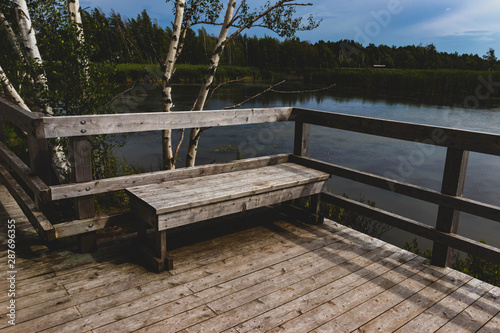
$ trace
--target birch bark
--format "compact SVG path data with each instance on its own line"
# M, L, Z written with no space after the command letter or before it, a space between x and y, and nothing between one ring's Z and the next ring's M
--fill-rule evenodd
M15 33L7 20L2 12L0 10L0 19L1 23L6 31L9 40L23 63L26 63L26 59L23 52Z
M193 111L200 111L204 108L209 92L210 87L212 83L218 66L220 61L221 55L226 45L227 37L235 9L236 5L236 0L229 0L225 15L224 21L222 26L220 32L214 51L210 60L209 68L205 76L198 95ZM186 161L186 166L189 167L194 166L197 152L199 139L201 134L201 128L192 128L190 132L190 137Z
M36 33L33 27L26 1L24 0L13 0L16 11L16 17L27 56L31 62L40 67L39 72L35 86L35 91L40 97L41 93L39 87L41 87L45 90L48 90L47 78L43 70L43 63L40 52L37 45L36 37ZM52 156L52 162L55 169L55 172L60 182L64 182L65 181L70 169L69 163L62 147L57 139L58 143L53 147ZM52 109L48 103L44 103L45 113L53 117L53 113Z
M79 0L68 0L68 8L70 15L71 21L75 24L77 31L77 40L81 45L85 42L83 26L81 11ZM84 58L79 58L78 61L83 67L84 78L86 83L90 80L88 64L88 59Z
M13 0L16 10L16 16L21 34L24 46L29 59L36 65L42 69L43 64L41 56L37 45L36 36L31 20L27 4L25 0ZM37 79L37 87L41 87L45 90L48 89L46 74L41 69ZM54 115L52 109L48 103L44 103L45 112L50 115ZM39 97L41 93L39 88L35 90Z
M31 111L22 98L18 93L14 86L12 84L3 70L1 66L0 67L0 81L6 88L9 93L14 99L17 104L28 111Z
M184 18L185 6L185 0L178 0L176 3L176 11L175 18L172 30L172 36L170 41L169 50L165 63L163 64L162 89L163 111L166 112L172 112L173 103L171 91L172 93L171 79L174 72L174 68L177 57L178 50L182 29L182 23ZM164 167L167 169L175 169L175 162L172 147L172 130L164 130L162 133L163 155Z

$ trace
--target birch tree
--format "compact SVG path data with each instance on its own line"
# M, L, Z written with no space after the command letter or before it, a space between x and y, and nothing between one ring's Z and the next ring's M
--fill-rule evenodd
M36 35L30 16L27 4L25 0L14 0L15 11L18 24L24 47L29 59L37 68L39 72L35 83L36 85L35 91L39 99L43 90L48 90L47 78L43 68L43 63L39 49L37 44ZM49 104L45 100L44 107L45 112L49 115L53 115L53 111Z
M172 100L172 88L171 81L174 70L181 37L184 14L186 4L184 0L178 0L176 4L176 11L174 23L173 23L171 39L167 57L162 67L163 72L162 81L163 112L172 112L173 101ZM164 165L166 169L175 169L175 160L172 149L172 130L164 130L162 133L163 157Z
M0 4L0 22L3 27L1 33L5 31L15 51L0 53L0 64L5 65L0 73L0 83L11 96L13 100L23 107L35 111L41 110L50 116L84 114L107 112L106 104L111 100L113 85L107 82L114 68L108 64L90 64L87 57L95 47L88 44L84 39L82 13L78 0L44 0L29 2L25 0L14 0ZM65 140L49 141L52 151L52 160L54 169L60 181L67 180L69 175L68 149ZM106 155L111 149L108 142L102 138L98 138L92 142L94 151L101 152L104 144L106 150L100 153L101 158L96 161L103 164L110 158ZM17 26L10 25L8 20L18 21ZM12 54L18 54L20 62L13 59ZM16 72L26 73L26 76L17 76ZM95 159L93 167L98 168Z
M204 78L192 111L201 111L205 107L221 57L226 45L243 31L252 27L261 27L275 32L281 37L292 37L297 31L310 30L315 28L319 25L319 21L315 21L312 16L305 18L296 16L296 7L301 6L311 6L311 3L301 3L295 0L281 0L273 2L268 1L260 8L251 9L248 0L187 0L176 0L175 21L172 28L173 36L170 43L170 50L177 50L169 71L164 69L164 80L170 79L175 70L175 61L182 52L182 33L179 41L179 22L182 22L183 36L188 29L197 24L207 24L221 27L216 45L212 53ZM194 166L200 137L204 129L194 128L190 130L188 150L186 160L186 166ZM172 157L171 132L163 132L163 138L164 162L165 168L170 169L175 167L175 153ZM172 109L173 103L171 93L171 85L163 87L163 110L169 113ZM168 3L174 0L167 0Z

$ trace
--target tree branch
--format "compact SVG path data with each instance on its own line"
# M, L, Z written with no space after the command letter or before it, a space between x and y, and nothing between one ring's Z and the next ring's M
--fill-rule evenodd
M212 89L211 93L207 99L208 102L213 96L214 92L222 86L226 84L238 82L239 82L249 79L246 77L244 78L243 78L232 80L227 81L220 83L214 88Z
M241 102L232 106L224 107L223 110L237 108L235 107L239 107L244 104L247 103L252 100L259 97L267 92L272 91L273 88L286 82L286 80L284 80L276 84L272 85L263 91Z
M282 91L271 89L269 91L277 93L286 94L295 94L308 93L312 93L327 90L332 88L337 85L335 84L330 85L330 86L317 89L308 90L292 91Z

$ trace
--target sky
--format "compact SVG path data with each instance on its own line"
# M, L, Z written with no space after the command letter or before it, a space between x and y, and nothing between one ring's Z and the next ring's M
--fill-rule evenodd
M366 46L371 43L378 45L383 44L391 46L422 45L434 44L439 52L476 54L483 55L492 47L500 55L500 0L494 0L306 0L297 2L305 3L310 2L312 6L301 6L297 8L297 15L306 17L310 14L322 21L319 27L312 31L299 32L297 36L301 39L314 43L320 40L335 42L342 39L355 40ZM157 0L80 0L81 6L87 10L96 7L108 14L112 9L127 18L135 18L143 9L163 27L171 26L173 18L173 1ZM250 35L279 37L272 32L256 29L245 32ZM249 0L250 6L260 6L265 0ZM216 30L207 30L216 34Z

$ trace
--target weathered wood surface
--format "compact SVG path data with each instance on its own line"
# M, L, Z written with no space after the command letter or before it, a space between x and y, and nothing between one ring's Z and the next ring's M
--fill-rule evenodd
M48 185L52 185L52 176L51 159L50 159L48 143L46 139L37 139L33 136L29 135L27 139L28 139L28 146L30 162L30 166L33 174L39 177Z
M496 332L500 331L500 289L450 269L429 266L428 261L400 249L327 220L324 225L314 226L283 220L280 214L267 210L258 215L228 221L174 234L168 240L176 245L170 252L180 262L173 271L156 274L148 272L134 259L135 243L127 239L104 243L93 256L76 254L71 251L49 252L42 248L38 252L28 251L17 259L16 302L16 326L7 325L6 308L0 309L0 331L5 332L91 332L98 333L131 332L334 332L352 331L369 332L375 331L386 332L398 330L402 332L440 331L467 332L475 331ZM34 232L25 229L26 223L12 199L1 196L0 219L16 218L19 237ZM7 281L1 280L0 289L7 291ZM0 296L0 302L8 301L6 291ZM18 245L33 249L32 243ZM0 242L5 245L5 235L1 234ZM4 246L0 256L7 255Z
M34 134L35 121L40 120L43 116L42 114L30 112L12 103L0 98L0 115L6 120L12 123L19 128L25 132L30 134Z
M478 216L500 222L500 207L470 199L451 195L444 194L438 191L376 175L337 165L317 160L310 158L291 155L288 161L326 172L330 173L334 175L372 186L391 191L414 198L432 203Z
M33 174L31 168L29 167L18 157L2 142L0 142L0 157L25 183L34 194L38 198L43 202L50 200L50 190L48 186L37 176Z
M55 224L54 227L57 238L60 238L77 235L84 233L92 232L106 228L126 223L134 222L134 214L129 211L127 212L119 213L108 215L103 215L95 217L90 218Z
M469 152L452 148L448 148L446 158L441 191L443 194L461 197L463 195L469 155ZM460 211L443 206L439 206L436 227L437 230L447 233L457 233L459 221ZM447 266L451 265L453 258L452 249L446 244L436 242L433 246L433 251L432 264L440 266Z
M301 156L308 156L309 152L310 140L310 129L311 125L309 124L298 121L295 122L294 141L294 155Z
M329 174L292 163L281 164L240 171L173 181L169 181L157 184L128 188L127 192L151 206L158 215L174 211L240 198L293 187L326 180L331 176Z
M312 195L322 192L325 183L320 181L303 185L294 186L293 188L287 188L250 196L207 205L200 207L183 210L159 215L157 220L159 230L169 229L213 218L237 213L300 198L306 196Z
M446 147L469 151L495 155L500 156L500 135L491 133L477 132L473 131L403 122L351 115L297 108L294 107L290 120L350 131L385 137Z
M92 171L91 144L87 137L81 136L71 138L70 142L72 150L71 152L72 170L72 181L76 183L89 181L93 179ZM74 199L75 211L77 219L87 219L95 216L94 197L91 195ZM81 253L93 252L97 250L97 238L96 231L91 231L86 233L80 234L78 236L79 249Z
M24 190L14 179L2 163L0 163L0 180L8 189L12 196L17 202L33 227L37 230L41 238L47 241L51 241L56 238L55 231L53 226L44 215L43 213L39 211L35 203L27 194ZM4 199L0 199L1 203ZM2 223L6 223L3 220Z
M2 115L0 113L0 140L1 142L5 142L6 138L5 127L4 119Z
M168 129L176 129L236 125L287 121L293 109L288 107L286 108L248 109L228 110L221 110L199 111L195 112L185 111L165 113L161 112L119 114L55 117L43 117L42 134L39 130L36 137L41 138L72 137L74 136L123 133L149 131L156 131Z
M162 171L104 179L74 184L51 186L51 200L57 200L78 197L108 192L121 190L142 185L157 184L168 181L203 176L249 169L278 164L287 162L289 154L280 154L277 155L240 160L228 163L220 163L172 170Z

